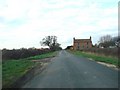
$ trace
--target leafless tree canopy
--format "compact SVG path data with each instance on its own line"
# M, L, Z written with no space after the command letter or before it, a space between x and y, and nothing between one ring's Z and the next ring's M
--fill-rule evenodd
M106 48L108 48L110 46L115 46L115 41L114 43L113 39L111 35L107 35L100 37L99 44L99 46Z
M55 50L61 49L60 46L59 42L58 44L57 41L57 36L46 36L45 39L44 37L40 43L42 46L48 46L50 49Z
M112 40L112 36L110 35L106 35L101 37L99 42L102 43L108 42Z

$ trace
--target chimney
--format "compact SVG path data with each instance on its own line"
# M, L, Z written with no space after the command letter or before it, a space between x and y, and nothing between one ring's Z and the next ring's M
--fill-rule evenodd
M91 37L90 35L90 39L91 41Z
M75 37L74 36L73 41L75 41Z
M73 39L73 43L75 40L75 36Z
M75 40L75 37L72 39Z

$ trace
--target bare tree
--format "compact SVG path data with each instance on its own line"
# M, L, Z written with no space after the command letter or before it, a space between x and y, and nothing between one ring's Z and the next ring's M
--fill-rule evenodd
M46 36L45 39L44 37L40 43L43 47L43 45L50 47L50 46L52 42L52 37L50 36Z
M112 40L112 39L111 35L106 35L101 37L99 42L102 43L108 42Z
M51 50L55 50L59 48L60 48L60 44L58 43L57 42L57 36L45 36L47 37L43 38L41 42L40 42L42 46L45 45L43 46L48 46Z
M101 37L100 36L99 45L100 46L101 46L105 48L109 47L110 46L114 46L114 42L112 40L112 36L110 35L106 35Z

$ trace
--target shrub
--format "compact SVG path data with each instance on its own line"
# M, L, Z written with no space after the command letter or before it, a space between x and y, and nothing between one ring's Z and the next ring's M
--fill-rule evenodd
M32 56L44 54L52 51L49 49L35 49L29 48L31 49L27 49L21 48L23 49L15 49L11 50L5 49L2 50L2 60L6 60L17 59L21 59L26 58Z
M118 57L118 48L87 48L89 49L85 49L82 51L89 52L98 54L102 54L106 56L111 56Z

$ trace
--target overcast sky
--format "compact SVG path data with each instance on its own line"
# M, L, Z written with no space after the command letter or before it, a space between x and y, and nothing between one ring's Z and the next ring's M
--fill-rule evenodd
M64 49L67 45L72 45L73 41L73 37L78 38L82 38L80 39L92 37L93 44L97 43L100 37L104 35L109 34L113 36L117 36L118 32L118 1L120 0L0 0L0 49L5 48L11 49L15 48L19 48L26 47L24 48L34 47L39 48L41 47L39 43L43 37L50 35L55 35L58 37L58 41Z

